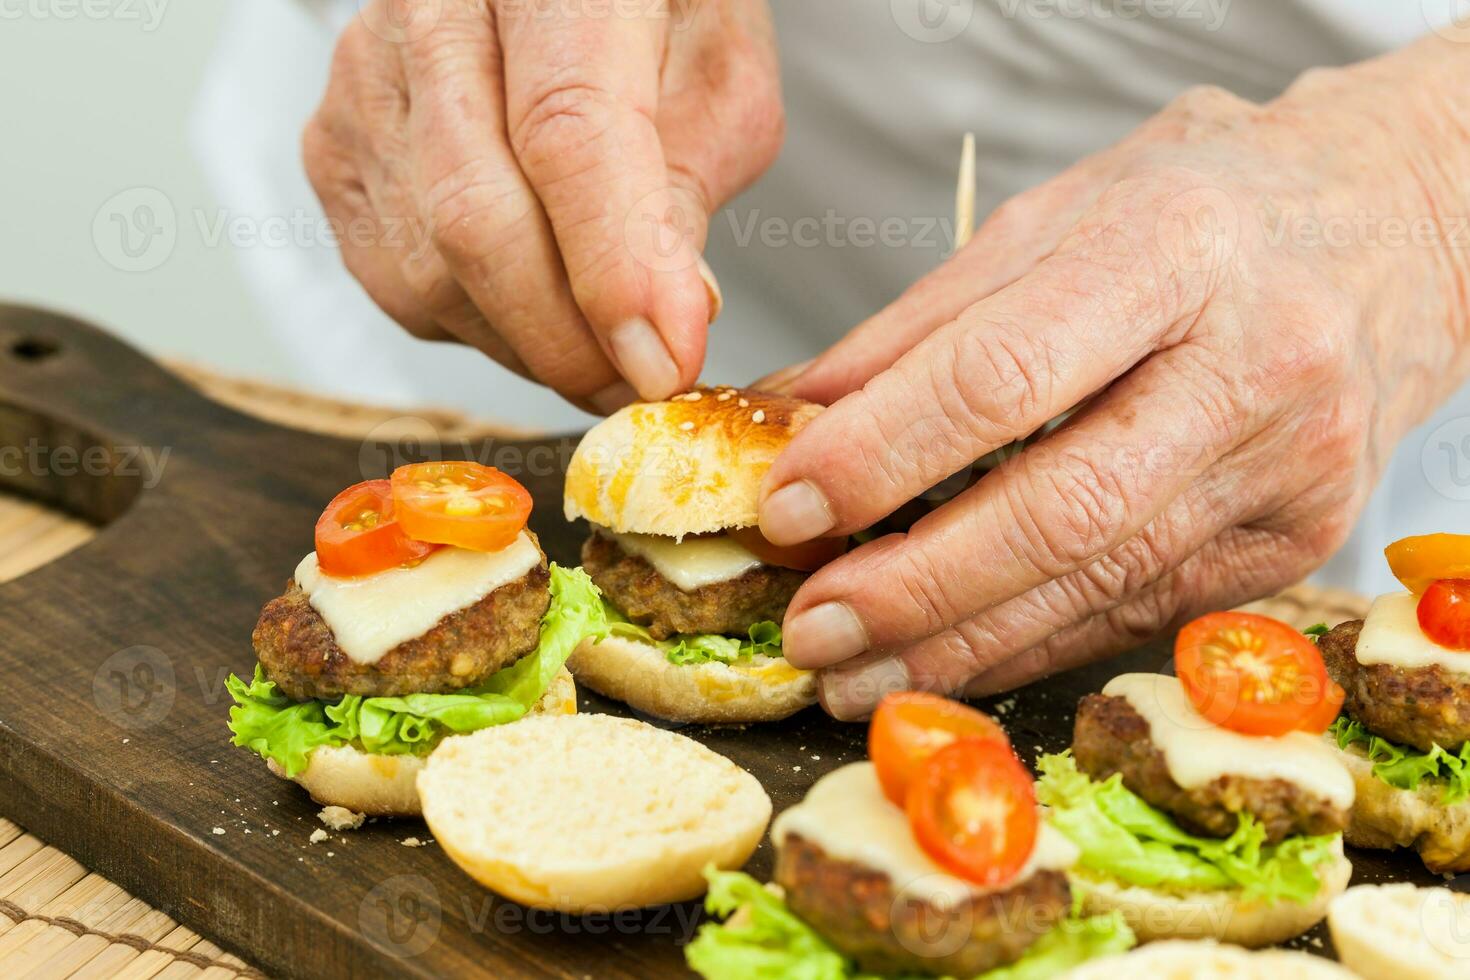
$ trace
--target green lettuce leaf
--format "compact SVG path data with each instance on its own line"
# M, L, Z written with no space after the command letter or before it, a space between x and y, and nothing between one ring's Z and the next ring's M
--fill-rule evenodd
M1318 623L1306 628L1302 632L1306 635L1312 638L1314 642L1331 631L1326 622Z
M762 621L751 626L745 638L713 634L680 634L661 641L656 639L643 627L631 622L616 608L604 602L609 634L658 647L672 664L681 665L717 662L732 664L760 655L778 658L782 656L781 629L774 621Z
M1465 743L1457 754L1436 745L1428 752L1397 744L1372 733L1361 723L1342 714L1328 730L1334 737L1339 747L1344 749L1354 744L1361 745L1373 765L1373 775L1391 787L1413 791L1426 779L1441 785L1441 803L1448 805L1470 799L1470 742Z
M882 980L862 972L786 906L780 895L742 872L720 872L709 866L704 872L709 884L705 909L712 915L726 918L724 922L706 922L684 950L689 967L708 980ZM974 980L1046 980L1093 958L1123 952L1134 946L1134 936L1118 914L1081 919L1069 918L1035 942L1017 962L981 975Z
M1037 799L1050 808L1047 819L1080 848L1080 868L1131 884L1174 890L1218 890L1240 888L1247 899L1307 904L1321 887L1314 867L1331 859L1336 835L1291 837L1275 845L1267 845L1264 827L1244 813L1235 832L1225 840L1188 835L1172 819L1124 787L1118 774L1098 783L1079 771L1069 753L1042 756L1037 763L1043 777L1036 784Z
M606 635L608 627L599 591L582 569L550 565L551 603L542 620L538 649L473 688L450 694L414 694L398 697L346 696L334 703L317 700L294 702L279 693L258 664L250 684L231 674L225 684L236 705L231 708L229 725L235 743L279 764L291 778L305 770L310 752L321 745L351 744L370 753L388 755L427 754L448 734L462 734L518 720L538 702L583 637Z

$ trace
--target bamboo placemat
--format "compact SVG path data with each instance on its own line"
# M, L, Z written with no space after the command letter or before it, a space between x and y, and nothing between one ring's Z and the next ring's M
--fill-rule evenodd
M124 978L128 980L217 980L238 976L259 978L259 971L200 936L6 820L0 819L0 978ZM357 438L405 416L402 410L353 404L316 397L278 386L230 379L193 366L173 364L171 368L217 400L250 414L303 429ZM87 541L94 531L90 525L26 501L0 495L0 581L11 579L48 562ZM1302 585L1244 608L1269 614L1303 628L1323 621L1330 625L1365 614L1368 600L1354 593ZM458 413L435 409L414 409L412 416L430 421L442 433L467 438L511 434L511 430L474 421Z

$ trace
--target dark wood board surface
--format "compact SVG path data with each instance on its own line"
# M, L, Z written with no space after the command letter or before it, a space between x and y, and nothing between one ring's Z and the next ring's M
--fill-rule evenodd
M0 305L0 485L70 510L104 527L91 543L0 588L0 812L188 925L276 974L298 976L527 976L639 978L687 975L679 948L697 924L693 905L587 919L530 911L492 897L455 868L435 846L404 846L404 839L429 836L419 821L380 821L312 845L318 809L299 788L270 776L257 756L229 745L224 677L254 668L249 636L261 605L280 591L299 558L312 548L312 524L327 500L343 487L416 457L475 458L518 476L538 501L532 524L552 560L574 564L583 530L561 520L561 475L576 437L459 444L440 443L425 422L411 441L358 443L282 429L211 402L126 345L78 321L24 308ZM863 756L864 727L840 724L812 709L782 724L741 729L681 728L758 776L779 811L797 801L818 776ZM1025 758L1067 746L1075 701L1118 671L1166 667L1162 646L1043 682L995 702ZM1357 880L1436 881L1407 856L1356 852ZM581 710L627 713L621 706L584 693ZM764 844L749 869L762 878L770 872L770 847Z

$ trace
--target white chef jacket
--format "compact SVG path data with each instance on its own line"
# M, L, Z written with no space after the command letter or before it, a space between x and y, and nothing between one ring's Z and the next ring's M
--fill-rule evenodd
M707 254L726 295L726 311L711 332L706 379L740 383L818 352L942 261L952 245L953 186L960 135L973 130L977 141L978 215L1123 136L1192 84L1213 83L1252 100L1270 100L1307 67L1350 63L1398 47L1451 18L1454 0L856 0L773 0L788 115L788 138L778 162L756 186L713 217ZM571 428L589 420L554 396L461 347L413 341L378 312L329 247L242 250L239 255L267 322L295 363L290 381L330 393L382 402L446 404L485 416ZM299 132L323 93L336 29L358 10L358 0L252 0L234 5L200 97L193 140L221 199L241 211L273 216L320 213L299 162ZM1393 536L1435 530L1470 530L1463 516L1470 497L1470 396L1463 392L1401 446L1352 540L1321 574L1325 581L1373 592L1392 587L1379 550Z

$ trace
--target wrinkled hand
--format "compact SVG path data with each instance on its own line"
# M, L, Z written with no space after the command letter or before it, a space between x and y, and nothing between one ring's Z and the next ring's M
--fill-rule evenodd
M679 0L666 4L548 4L531 0L444 0L435 4L374 0L341 36L324 102L304 133L306 170L330 217L340 223L343 259L380 307L418 338L460 340L591 410L612 411L634 397L661 398L693 384L703 361L706 331L719 297L701 257L710 213L769 166L780 144L783 121L772 33L764 0Z
M990 693L1127 648L1189 617L1264 594L1300 579L1341 545L1394 443L1464 378L1466 254L1431 238L1451 233L1450 224L1391 245L1391 235L1438 219L1453 193L1440 145L1445 119L1406 94L1392 62L1308 74L1277 102L1258 107L1216 90L1191 91L1123 143L999 208L961 253L781 388L830 405L776 461L763 488L761 528L775 544L854 532L1075 406L1082 406L1064 423L900 533L869 542L813 575L794 598L785 621L786 656L799 667L823 667L822 702L837 717L860 717L893 688Z

